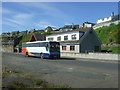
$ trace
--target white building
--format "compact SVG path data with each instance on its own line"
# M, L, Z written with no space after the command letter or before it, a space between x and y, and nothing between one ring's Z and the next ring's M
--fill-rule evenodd
M97 24L93 26L93 29L102 28L100 27L109 26L115 24L116 25L120 24L120 19L119 21L120 15L120 14L116 15L115 16L113 12L112 15L108 17L101 19L97 20Z
M115 16L113 11L111 15L112 16L107 17L97 20L97 24L107 22L111 21L115 19L116 19L116 14Z
M45 32L54 31L56 31L58 29L50 26L49 26L45 28Z
M61 52L71 52L78 53L93 52L99 52L101 48L101 42L99 38L98 38L96 34L93 30L92 28L78 28L80 29L71 30L60 32L59 32L49 35L46 36L46 40L49 41L60 41L61 45L60 48Z
M82 27L92 27L96 24L88 22L84 22L82 25Z
M81 28L88 28L94 26L96 24L88 22L85 22L81 24L77 24L73 25L75 24L70 25L66 25L60 28L60 31L66 31L73 30Z

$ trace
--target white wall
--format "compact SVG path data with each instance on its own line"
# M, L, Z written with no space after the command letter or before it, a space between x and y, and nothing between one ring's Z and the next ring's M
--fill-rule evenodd
M118 25L120 22L120 20L116 20L118 21L108 22L100 23L93 26L93 29L95 29L105 26L110 26L112 24Z
M88 24L86 22L84 27L92 27L92 24Z
M116 54L104 53L87 53L89 54L81 53L61 53L61 57L66 57L75 58L79 58L92 59L105 60L120 60L118 57L120 56L120 54Z
M70 32L62 33L54 35L46 36L46 41L48 41L48 38L54 38L53 41L57 41L57 37L61 36L61 41L64 41L64 36L68 35L68 40L72 40L71 36L75 34L76 34L76 38L77 36L76 40L79 40L79 31L73 31L75 32Z
M70 51L70 45L62 45L65 46L66 46L66 50L62 50L62 46L61 45L60 48L60 52L70 52L75 53L79 53L80 47L79 49L79 45L74 45L75 47L75 51Z
M106 21L111 21L112 20L112 16L109 16L111 17L107 17L102 19L97 20L97 24L99 23L108 22ZM103 19L104 19L104 20L103 21Z

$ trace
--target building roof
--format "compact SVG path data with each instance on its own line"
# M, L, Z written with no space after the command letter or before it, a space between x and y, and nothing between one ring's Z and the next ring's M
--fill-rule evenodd
M50 31L58 30L57 29L57 28L49 26L45 28L45 30Z
M87 23L85 24L90 24L95 25L95 23L87 22L85 22L82 24Z
M68 29L66 30L73 29L71 30L79 28L79 25L66 25L60 28L60 29L64 30Z
M57 32L53 33L55 34L50 34L53 35L64 33L71 32L79 31L83 32L87 32L91 30L92 30L91 26L90 28L80 28L73 30L63 31L59 32L61 31ZM46 35L49 36L51 35Z
M46 34L36 33L35 32L32 36L30 41L41 41L45 40L46 36Z

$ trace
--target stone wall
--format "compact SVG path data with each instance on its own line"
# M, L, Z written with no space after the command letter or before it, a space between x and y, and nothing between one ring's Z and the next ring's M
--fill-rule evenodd
M76 58L80 58L91 59L104 60L120 60L120 58L118 58L120 55L120 54L116 54L106 53L61 53L61 57L65 57Z
M2 47L1 45L2 49L1 47L2 52L14 52L14 43L12 42L2 42Z

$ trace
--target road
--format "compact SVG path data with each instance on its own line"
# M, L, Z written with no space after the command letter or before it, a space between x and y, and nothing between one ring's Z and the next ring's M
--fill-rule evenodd
M65 58L57 59L45 59L41 60L40 58L30 57L25 57L24 55L20 54L7 53L3 53L2 66L5 67L10 67L23 72L29 73L33 73L35 78L41 78L46 80L46 81L54 83L60 85L67 85L74 88L118 88L118 66L117 62L113 63L109 62L103 62L94 60L80 59ZM44 73L42 76L41 73Z

